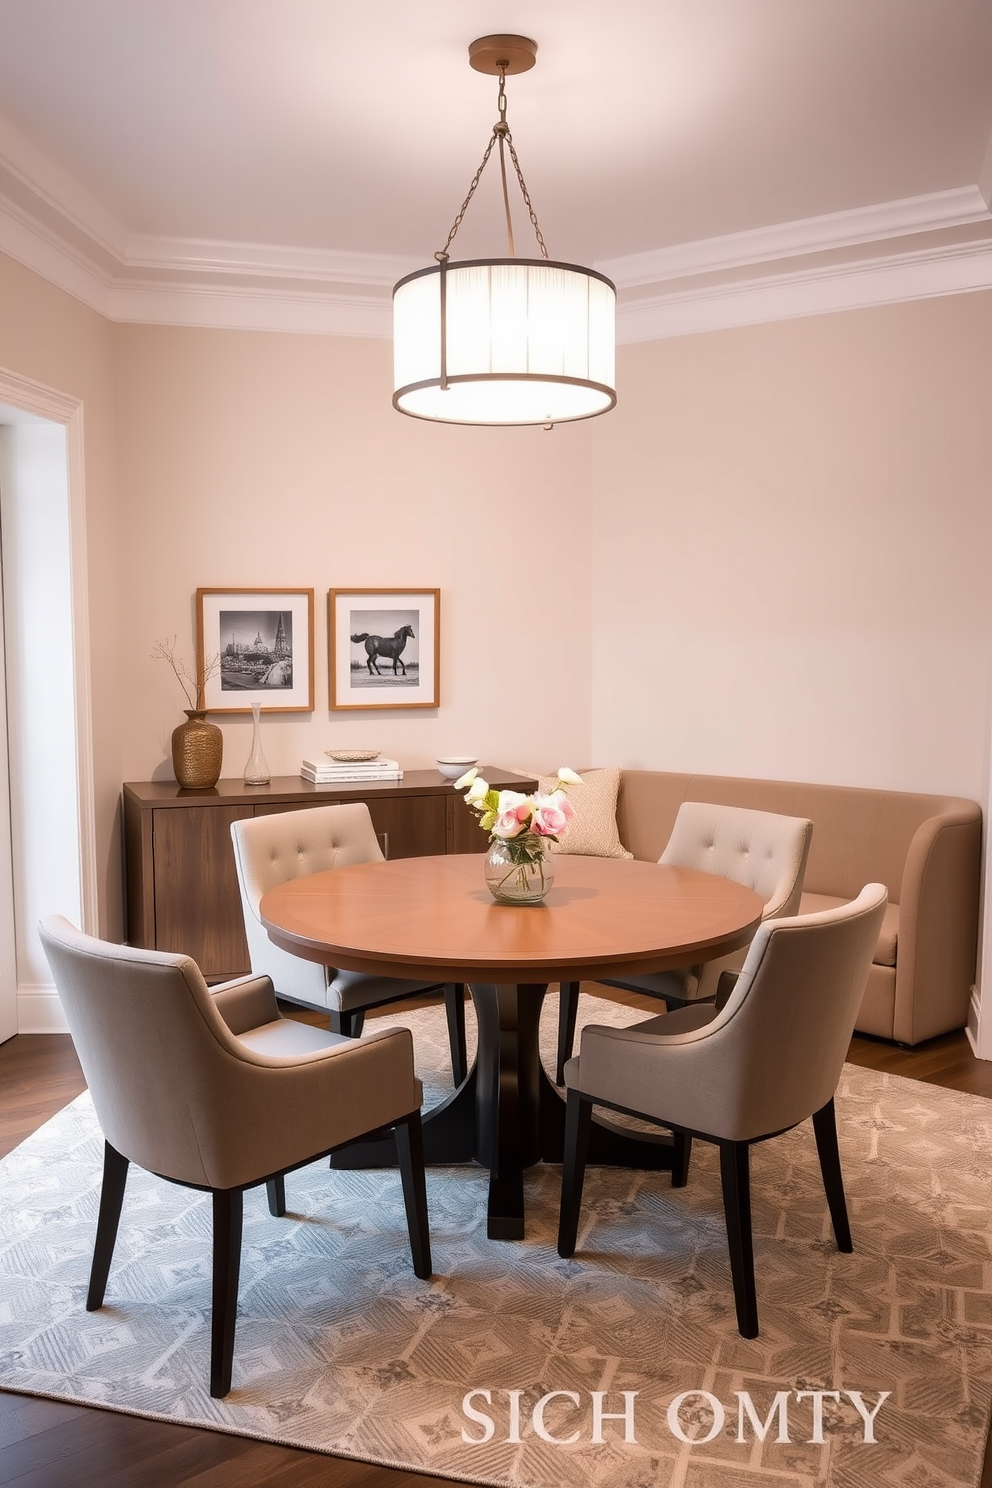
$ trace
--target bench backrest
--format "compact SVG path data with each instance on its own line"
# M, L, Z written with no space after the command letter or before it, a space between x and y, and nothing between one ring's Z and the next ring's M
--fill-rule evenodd
M912 840L923 822L947 814L960 820L962 814L981 822L979 805L961 798L829 785L626 769L622 770L617 813L620 839L636 858L648 861L661 857L683 800L708 801L809 818L814 824L805 877L807 892L854 898L868 881L886 884L891 899L898 902L903 871Z

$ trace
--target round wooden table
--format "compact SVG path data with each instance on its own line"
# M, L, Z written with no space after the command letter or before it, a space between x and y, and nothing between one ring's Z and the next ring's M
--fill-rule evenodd
M520 1239L524 1232L523 1169L539 1160L561 1161L565 1104L541 1065L538 1038L541 1005L549 982L592 980L676 968L719 957L749 943L764 907L755 893L725 878L641 861L556 855L554 886L541 906L497 905L484 884L482 856L475 854L399 859L340 868L289 881L263 896L259 913L271 939L287 951L322 964L381 975L469 984L477 1012L479 1036L476 1062L458 1090L424 1119L427 1162L445 1164L477 1160L490 1168L488 1231L491 1238ZM635 1137L604 1121L597 1125L589 1161L652 1168L671 1167L672 1143L666 1136ZM395 1161L391 1138L347 1148L335 1164L366 1168Z

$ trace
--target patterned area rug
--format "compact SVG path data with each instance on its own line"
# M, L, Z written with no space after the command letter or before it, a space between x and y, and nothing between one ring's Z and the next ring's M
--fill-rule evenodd
M419 1283L410 1266L398 1177L392 1172L340 1173L318 1163L288 1179L289 1218L271 1219L261 1190L248 1195L233 1392L222 1402L207 1395L210 1201L132 1170L105 1309L83 1311L100 1177L101 1140L87 1095L74 1102L0 1164L0 1386L204 1426L388 1465L519 1488L582 1483L604 1488L723 1488L774 1483L779 1488L978 1485L992 1390L992 1102L847 1066L837 1101L856 1252L843 1257L834 1250L809 1125L754 1150L752 1166L760 1338L746 1343L736 1331L715 1151L696 1143L688 1188L673 1192L667 1175L591 1168L576 1258L562 1262L555 1250L560 1169L542 1166L527 1175L527 1240L495 1243L485 1237L486 1174L472 1166L428 1171L435 1277ZM443 1014L429 1009L411 1016L422 1074L437 1100L448 1088ZM637 1021L631 1010L583 996L579 1021ZM550 997L543 1026L548 1062L558 1008Z

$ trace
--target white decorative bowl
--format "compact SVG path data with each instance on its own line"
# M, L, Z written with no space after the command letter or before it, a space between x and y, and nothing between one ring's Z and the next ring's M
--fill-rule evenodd
M380 755L380 750L356 749L325 749L325 755L338 762L346 763L355 762L364 762L376 759Z
M445 777L453 780L457 779L478 763L477 757L460 756L438 757L435 764L439 772Z

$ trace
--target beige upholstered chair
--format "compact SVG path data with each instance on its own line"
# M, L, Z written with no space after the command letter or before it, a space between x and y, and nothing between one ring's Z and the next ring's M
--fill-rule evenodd
M412 1039L408 1029L385 1028L355 1040L281 1018L268 977L248 977L210 992L194 962L187 957L114 945L83 935L60 916L42 920L41 937L105 1140L103 1181L86 1308L94 1311L103 1305L130 1161L168 1180L213 1194L213 1254L210 1393L221 1397L230 1390L236 1320L244 1190L266 1182L272 1215L285 1214L285 1174L379 1128L394 1128L415 1274L426 1279L431 1273L420 1108L423 1090L414 1072Z
M822 1175L838 1250L852 1250L837 1143L833 1098L853 1030L888 898L883 885L869 884L855 901L829 911L766 922L757 928L741 973L725 1005L692 1004L624 1029L588 1025L582 1031L579 1056L566 1063L567 1105L565 1149L558 1251L565 1258L574 1252L593 1102L651 1120L677 1134L673 1183L683 1182L692 1136L718 1144L738 1326L744 1338L758 1335L750 1208L749 1151L751 1143L778 1135L812 1116Z
M464 986L385 977L321 966L278 948L270 939L258 915L263 894L289 880L325 870L384 859L365 803L352 803L269 814L232 822L231 830L252 972L271 977L278 997L297 1004L327 1011L332 1031L352 1036L361 1034L365 1010L422 993L444 991L454 1083L460 1085L466 1075Z
M752 889L765 901L763 921L798 913L813 823L806 819L710 803L682 802L660 864L690 868L730 879ZM739 972L746 955L746 947L733 954L695 967L610 980L603 983L662 999L670 1009L695 1000L713 1000L724 971ZM561 985L557 1065L557 1083L562 1084L564 1064L572 1052L579 988L578 982Z

